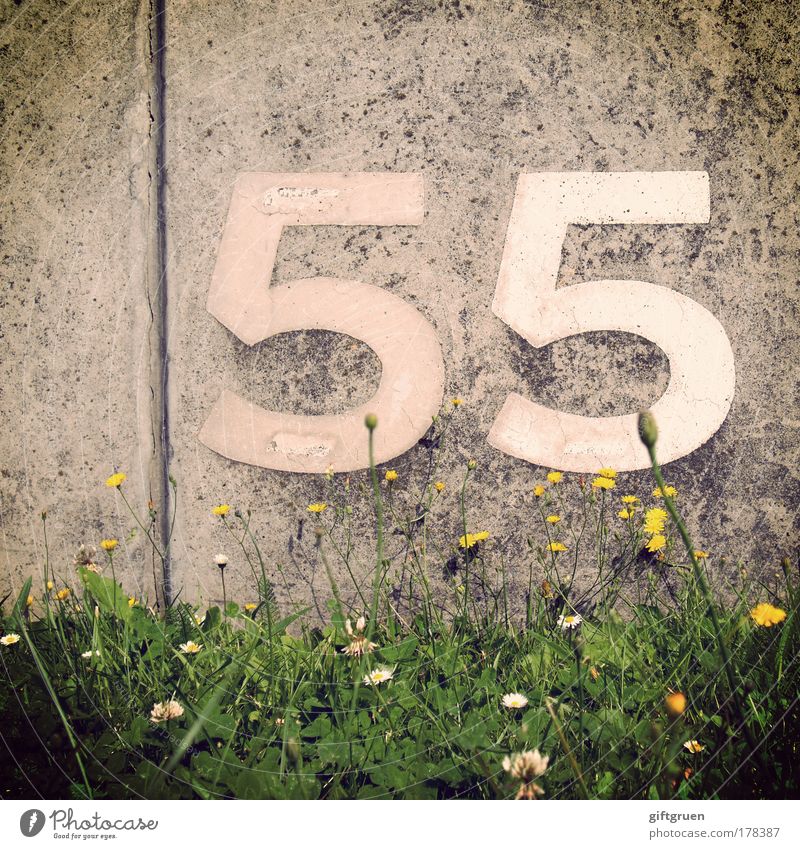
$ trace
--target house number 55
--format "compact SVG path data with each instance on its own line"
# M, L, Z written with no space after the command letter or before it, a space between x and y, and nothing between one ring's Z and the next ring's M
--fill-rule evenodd
M377 413L381 426L376 430L376 461L386 462L408 450L425 433L442 402L445 364L434 328L412 305L376 286L357 281L323 277L301 279L282 286L270 286L278 243L285 225L418 225L423 220L423 185L421 175L356 173L316 174L241 173L235 185L207 302L208 311L246 344L253 345L276 334L295 330L322 329L347 334L368 344L382 361L379 389L367 403L338 415L302 416L265 410L225 389L198 434L202 444L230 459L267 468L301 472L348 471L369 466L362 420L366 412ZM669 357L670 379L666 392L652 407L660 428L660 457L665 463L691 453L713 435L725 419L733 397L736 371L729 339L717 319L696 301L665 287L634 280L596 280L556 289L562 247L569 224L668 224L708 222L710 214L708 175L704 172L566 172L526 173L519 177L492 307L494 314L535 347L589 331L612 330L634 333L658 345ZM622 471L648 467L648 458L636 435L636 415L587 417L552 410L514 393L508 395L488 435L491 446L537 465L583 473L608 464Z

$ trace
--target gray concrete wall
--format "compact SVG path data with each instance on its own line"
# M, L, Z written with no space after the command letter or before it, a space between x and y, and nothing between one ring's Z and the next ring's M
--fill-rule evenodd
M51 568L68 586L74 582L73 555L81 543L97 545L101 538L117 537L124 541L131 526L122 503L103 483L113 470L125 470L129 497L141 505L158 494L150 484L155 460L152 352L157 344L151 312L157 282L149 278L147 259L151 241L150 90L148 6L136 0L4 3L0 25L2 84L2 126L0 130L0 224L2 244L0 329L2 350L2 437L0 597L19 588L28 574L42 575L46 542L40 514L45 510ZM138 537L121 546L118 561L131 592L153 594L152 566Z
M736 393L726 421L704 446L667 467L700 546L728 559L770 571L781 555L796 555L798 526L797 269L797 24L790 3L537 2L351 2L173 2L167 4L166 101L167 296L166 307L168 462L180 488L171 566L176 589L207 602L219 596L214 554L228 552L233 594L244 600L253 588L251 574L210 508L221 501L249 511L280 597L322 602L329 590L309 532L307 503L329 499L324 478L243 465L206 449L197 436L221 391L229 389L266 408L304 414L338 413L368 400L380 379L378 360L362 343L318 331L288 333L248 347L206 311L206 302L237 172L414 172L425 179L425 216L420 226L287 227L278 246L273 285L319 275L360 280L386 288L418 309L436 330L445 357L445 398L464 398L445 448L440 477L448 483L433 520L440 539L454 541L460 533L454 491L468 457L478 461L468 515L491 533L512 566L520 562L534 525L533 486L547 471L492 449L486 436L509 391L570 413L599 416L630 413L656 401L669 383L668 361L654 344L626 334L596 331L535 349L494 315L491 307L518 175L527 171L706 171L710 178L711 214L708 224L570 226L562 254L559 286L600 278L648 280L689 296L717 316L731 341L737 372ZM12 586L41 559L40 506L47 504L62 546L129 527L101 482L113 466L128 470L140 503L156 481L149 389L159 385L152 360L146 246L154 222L140 152L149 132L142 105L147 10L111 4L87 23L74 11L40 24L47 3L8 9L4 69L10 77L2 158L11 183L4 195L7 293L3 309L6 433L4 437L3 518L7 580ZM372 563L366 473L353 471L349 478L358 576ZM427 452L420 444L388 464L400 473L394 507L410 511L409 482L421 483ZM650 477L642 471L621 475L619 489L650 493ZM141 582L143 567L132 546L130 581ZM350 596L353 583L331 552L334 569ZM84 46L59 53L70 37Z

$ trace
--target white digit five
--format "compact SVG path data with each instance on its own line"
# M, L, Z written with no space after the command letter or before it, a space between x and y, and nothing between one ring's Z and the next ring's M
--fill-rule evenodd
M599 280L555 289L568 224L609 224L704 223L710 218L710 198L707 172L673 172L587 173L528 173L519 177L492 308L494 313L536 348L570 336L598 330L623 331L638 335L658 345L669 357L670 377L668 388L652 409L659 427L658 451L661 462L669 462L691 453L709 439L724 421L733 398L735 379L734 360L729 340L718 319L694 300L664 287L634 280ZM489 442L501 451L536 464L574 472L591 472L604 465L623 471L648 467L648 455L637 435L637 416L589 417L561 412L542 406L513 393L508 396L490 431Z
M378 391L367 403L338 415L303 416L266 410L224 389L198 435L205 446L230 459L272 469L302 472L322 472L331 465L336 471L349 471L369 466L365 413L374 411L380 423L375 433L376 462L384 462L405 452L424 434L440 407L444 383L444 367L440 346L433 327L413 306L376 286L355 281L324 277L300 279L285 285L269 287L279 240L285 225L415 225L423 222L423 178L412 174L301 174L241 173L235 185L207 303L207 310L246 344L253 345L276 334L303 329L322 329L349 335L369 345L383 363Z

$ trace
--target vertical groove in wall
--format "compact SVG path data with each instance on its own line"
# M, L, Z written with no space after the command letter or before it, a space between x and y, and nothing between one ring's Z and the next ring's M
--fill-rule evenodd
M170 454L168 410L168 352L167 348L168 314L166 219L166 134L165 87L166 0L148 0L150 74L148 99L150 111L150 177L149 254L148 258L149 288L153 318L153 347L151 361L151 382L153 405L154 460L151 472L151 484L155 491L153 501L158 513L161 544L165 555L162 579L162 599L166 607L172 602L173 596L169 552L167 545L170 527L169 516L171 507L169 461Z

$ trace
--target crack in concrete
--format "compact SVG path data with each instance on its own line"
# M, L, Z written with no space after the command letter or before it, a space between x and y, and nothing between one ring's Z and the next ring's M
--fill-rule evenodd
M147 80L148 140L147 280L146 291L151 320L148 344L150 353L151 433L153 452L149 469L150 499L157 513L158 530L164 554L163 570L160 582L154 568L157 598L167 606L173 601L173 592L168 543L170 532L169 514L175 505L171 504L169 462L168 347L166 217L166 135L165 90L166 0L142 0L141 12L147 23Z

